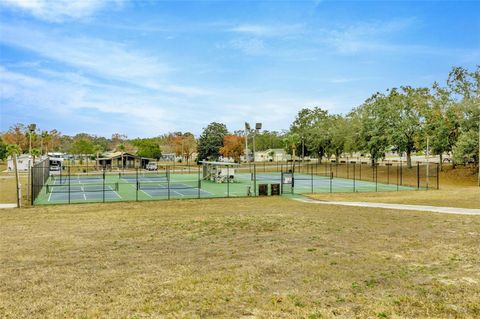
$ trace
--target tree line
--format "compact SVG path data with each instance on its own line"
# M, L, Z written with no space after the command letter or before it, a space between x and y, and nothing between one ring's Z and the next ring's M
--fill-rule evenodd
M297 149L301 140L304 144L306 154L321 158L334 156L338 157L343 154L363 153L368 154L373 162L383 159L389 151L406 155L407 163L410 167L412 153L425 153L428 147L431 155L439 155L441 163L443 154L450 153L454 164L472 161L478 165L480 122L480 66L476 70L470 71L461 67L454 67L449 74L446 82L443 86L436 82L430 87L419 87L403 86L372 94L364 103L343 116L329 113L318 107L302 109L292 124L289 133Z
M424 154L428 147L430 154L440 156L441 163L443 154L448 153L454 164L473 162L478 165L479 130L480 120L480 65L471 71L461 67L453 67L443 85L434 82L431 87L421 87L403 86L372 94L365 102L344 115L332 114L320 107L306 107L300 110L287 131L263 131L255 133L255 143L257 151L282 148L294 156L308 156L321 159L357 153L370 156L372 163L385 158L387 153L392 152L406 155L408 165L412 166L412 154ZM82 133L73 136L63 135L56 130L29 130L29 126L17 123L1 135L0 148L0 157L4 159L6 152L6 144L16 144L23 153L29 151L30 137L35 154L45 154L49 151L59 151L72 154L96 156L107 151L132 152L144 157L159 159L164 154L174 154L182 160L215 160L222 156L240 161L240 156L245 154L245 137L250 139L253 133L240 130L229 132L225 124L213 122L205 128L198 139L191 133L174 132L155 137L130 139L125 135L117 133L108 138ZM249 142L249 150L254 146Z

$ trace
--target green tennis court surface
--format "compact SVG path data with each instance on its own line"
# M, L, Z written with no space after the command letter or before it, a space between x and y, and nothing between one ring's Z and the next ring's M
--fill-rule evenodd
M126 173L106 174L105 177L101 174L62 176L50 176L34 204L52 204L127 201L157 200L191 198L237 197L258 195L254 188L261 184L280 184L283 194L293 194L328 192L365 192L413 190L417 188L412 187L366 181L338 178L329 179L329 177L306 174L295 174L293 184L282 184L282 175L278 172L259 173L255 175L248 173L237 173L233 182L223 183L201 180L198 174L174 174L144 173L139 174L135 173Z

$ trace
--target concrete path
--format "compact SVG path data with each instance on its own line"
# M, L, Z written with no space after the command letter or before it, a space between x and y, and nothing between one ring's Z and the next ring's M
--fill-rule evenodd
M0 209L15 208L18 206L15 204L0 204Z
M434 206L416 205L394 204L383 203L367 202L357 202L335 201L321 201L308 198L292 198L295 200L302 202L314 204L335 205L365 207L379 208L390 209L402 210L423 211L439 213L451 214L470 215L476 215L480 216L480 209L457 208L453 207L440 207Z

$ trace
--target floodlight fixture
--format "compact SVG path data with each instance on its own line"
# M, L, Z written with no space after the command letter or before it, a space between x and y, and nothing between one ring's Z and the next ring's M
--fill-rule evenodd
M255 125L256 130L260 130L262 127L262 123L256 123L256 127Z
M245 130L248 131L250 130L250 124L246 122L245 123Z

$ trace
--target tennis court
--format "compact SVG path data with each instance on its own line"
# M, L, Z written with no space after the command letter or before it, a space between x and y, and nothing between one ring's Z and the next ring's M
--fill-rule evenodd
M45 188L48 195L47 201L50 203L85 202L98 202L106 200L118 200L123 198L118 193L118 184L93 184L92 182L84 183L77 182L79 183L61 184L47 184Z
M176 174L141 172L140 171L110 174L80 174L59 176L55 175L49 177L34 203L37 204L54 204L100 202L129 201L200 198L258 196L259 184L267 184L270 190L274 183L280 186L282 194L294 194L332 192L364 192L413 190L417 188L395 184L390 184L342 178L301 173L291 175L289 182L285 183L285 173L277 172L248 173L244 172L235 174L235 178L222 183L203 179L198 172L193 174Z

